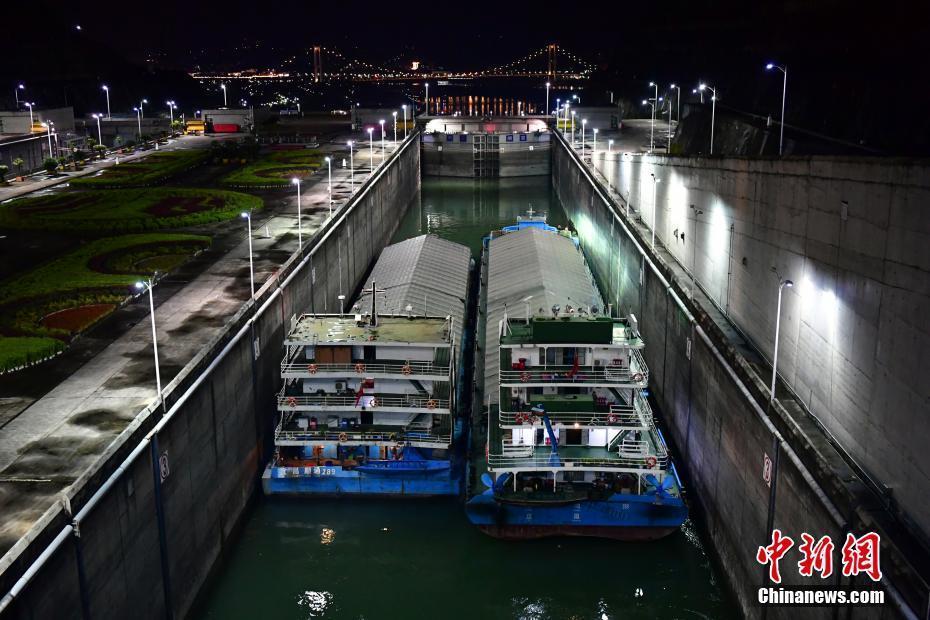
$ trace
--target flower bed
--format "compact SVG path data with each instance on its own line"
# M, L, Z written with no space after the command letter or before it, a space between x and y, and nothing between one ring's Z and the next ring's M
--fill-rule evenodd
M177 174L207 162L209 154L206 150L178 150L174 151L155 152L141 159L109 167L97 174L73 179L70 184L76 187L99 188L124 188L150 186L160 183Z
M320 150L313 149L272 151L262 154L259 159L232 172L223 178L221 182L225 185L233 187L284 187L291 184L291 179L295 177L302 179L308 178L323 164L323 156Z

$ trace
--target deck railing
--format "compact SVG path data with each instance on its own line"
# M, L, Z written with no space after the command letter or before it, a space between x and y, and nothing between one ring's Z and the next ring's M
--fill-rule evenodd
M429 377L433 380L450 379L450 365L441 365L430 362L384 363L350 363L346 364L326 363L319 363L303 360L294 360L288 361L286 357L281 363L281 374L286 378L301 378L317 376L360 377L369 377L381 375L401 375L413 378L424 377Z
M529 456L505 454L498 455L492 454L488 457L489 467L493 469L530 469L549 470L553 469L594 468L638 470L662 470L667 469L669 463L668 454L633 456L619 455L615 457L565 457L559 456L557 465L553 465L552 455L548 454L536 454ZM651 459L655 459L654 465Z
M278 394L278 409L287 411L292 410L362 410L373 411L389 409L422 409L430 412L445 413L449 411L450 403L449 398L441 398L406 395L391 395L367 394L361 397L351 396L306 394L298 395L286 395L283 391Z
M608 411L587 411L579 412L545 411L552 423L558 424L571 425L577 424L582 426L611 428L629 430L647 430L654 425L651 409L645 399L641 395L637 394L633 405L626 405L610 404ZM500 411L499 416L500 427L541 426L542 422L541 417L530 411L528 405L525 411Z
M380 443L403 442L415 444L422 443L449 445L452 439L451 432L444 433L427 430L420 430L402 427L391 431L364 431L356 429L334 429L328 428L313 430L306 429L292 430L284 430L279 426L274 434L276 443L325 441L345 443Z
M579 366L577 369L571 365L556 365L530 366L523 369L500 369L500 383L504 385L565 384L572 385L597 384L628 385L632 387L645 387L648 383L648 369L639 351L630 350L631 361L629 366L616 365L598 366Z

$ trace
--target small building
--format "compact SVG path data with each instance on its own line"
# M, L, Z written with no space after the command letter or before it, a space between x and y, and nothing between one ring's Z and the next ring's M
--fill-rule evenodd
M482 118L449 116L445 117L433 117L426 121L421 140L421 151L424 175L462 177L507 177L548 175L550 171L550 134L544 117L518 117Z
M222 109L202 110L201 117L205 124L207 133L225 133L252 132L254 125L254 114L251 108L224 108Z
M115 116L100 119L98 132L98 119L91 117L80 119L76 122L76 132L85 137L90 137L96 140L102 139L102 143L110 147L124 145L131 142L135 143L139 141L141 124L141 135L153 138L168 134L170 130L170 122L169 118L158 116L148 116L140 120L134 115L129 116Z

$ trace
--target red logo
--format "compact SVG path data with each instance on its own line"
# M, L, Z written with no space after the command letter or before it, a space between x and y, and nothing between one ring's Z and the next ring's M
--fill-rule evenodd
M781 578L779 566L779 561L788 551L794 545L794 541L790 537L782 536L780 529L774 529L772 533L772 541L770 545L758 548L756 559L760 564L764 565L769 564L769 579L775 583L781 583Z
M872 532L857 538L851 533L847 534L846 541L842 548L842 576L853 576L864 573L876 582L880 581L882 575L880 567L879 549L880 537L877 533Z
M798 563L800 575L810 578L815 570L820 573L820 577L825 579L833 574L833 556L834 544L829 536L824 536L815 543L814 537L806 533L801 533L802 543L798 548L804 557Z
M841 551L842 575L848 577L863 574L867 575L875 582L880 581L882 576L880 565L880 534L871 532L858 537L849 532ZM826 536L816 539L808 533L802 533L798 550L802 556L798 564L799 574L804 577L812 577L816 571L822 579L828 578L834 572L833 555L835 546L830 536ZM794 545L794 540L788 536L784 536L779 529L773 529L770 545L758 547L756 559L759 564L769 566L769 579L775 584L781 583L780 561Z

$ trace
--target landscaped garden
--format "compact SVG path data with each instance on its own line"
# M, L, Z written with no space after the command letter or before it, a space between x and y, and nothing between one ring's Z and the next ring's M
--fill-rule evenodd
M283 149L270 151L260 155L254 160L224 177L221 182L226 186L247 188L254 187L280 187L289 185L294 177L304 179L309 177L324 164L324 157L318 149Z
M72 337L91 326L132 296L134 284L143 276L150 276L156 271L169 271L210 245L210 237L197 235L160 233L127 235L97 239L28 272L0 283L0 365L1 372L41 360L65 348Z
M17 200L0 206L0 228L36 230L107 232L133 232L183 227L231 219L246 211L256 211L262 208L262 199L239 192L199 189L154 188L150 189L134 189L66 192Z
M76 187L99 188L123 188L151 186L162 182L170 177L204 163L210 157L207 150L176 150L153 153L142 159L108 167L97 174L73 179L70 183Z

